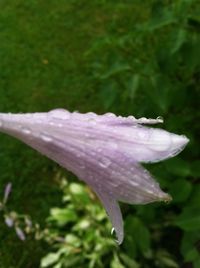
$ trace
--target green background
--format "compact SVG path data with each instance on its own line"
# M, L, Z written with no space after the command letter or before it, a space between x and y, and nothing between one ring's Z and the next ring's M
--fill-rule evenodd
M173 200L170 204L156 204L144 206L135 206L121 205L125 221L125 240L120 249L114 245L106 248L103 241L98 242L105 250L100 253L89 240L85 237L86 233L79 234L82 240L88 241L79 253L80 259L69 264L68 259L73 260L74 253L70 253L60 265L47 267L92 267L91 260L98 260L94 267L110 267L114 268L129 267L169 267L200 268L200 262L200 162L199 157L200 109L200 2L196 0L153 1L125 0L96 0L92 1L76 0L42 0L0 0L0 112L31 112L48 111L55 108L65 108L71 111L77 110L81 112L92 111L98 113L113 112L124 116L131 115L138 117L153 117L162 116L165 120L163 128L178 134L185 134L190 140L189 146L179 156L161 163L147 166L159 182L162 188L172 194ZM13 191L9 201L9 208L20 213L28 214L44 227L51 207L61 207L63 193L56 178L58 173L77 183L77 179L54 163L17 141L1 133L0 138L0 189L2 197L6 183L12 181ZM0 268L37 268L42 257L56 250L51 244L31 238L24 242L19 240L12 229L8 229L2 216L0 223ZM107 220L97 223L100 227L91 227L91 237L97 228L102 228ZM104 234L105 238L110 236L109 225ZM94 254L88 259L91 250ZM76 204L72 197L71 204ZM96 199L96 206L100 205ZM79 223L79 216L75 219ZM60 225L56 227L60 232Z

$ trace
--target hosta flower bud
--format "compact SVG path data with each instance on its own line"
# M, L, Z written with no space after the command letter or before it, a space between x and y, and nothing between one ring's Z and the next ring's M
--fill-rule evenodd
M78 176L82 180L90 185L102 202L109 216L117 235L119 244L123 241L123 222L118 201L125 202L131 204L144 204L156 201L166 200L170 200L170 196L162 191L157 183L151 176L148 171L143 168L140 163L155 162L169 158L174 156L183 150L189 139L182 135L177 135L157 128L147 127L142 124L153 124L162 122L162 118L152 119L145 118L137 119L132 116L126 118L109 113L102 115L91 113L82 114L77 112L71 113L63 109L57 109L46 113L20 114L0 114L0 131L7 133L21 140L38 151L55 161Z

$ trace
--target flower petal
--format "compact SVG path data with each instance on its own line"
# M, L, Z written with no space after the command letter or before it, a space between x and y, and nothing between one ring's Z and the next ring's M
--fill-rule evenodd
M46 113L24 114L0 114L0 130L21 140L43 154L47 156L75 174L82 180L89 184L99 197L106 209L117 235L119 244L123 239L123 223L120 209L118 201L134 204L144 204L156 201L164 200L168 201L172 198L162 191L159 186L151 176L140 164L140 162L155 162L172 157L181 152L189 140L184 136L177 135L157 128L147 128L142 124L153 124L162 122L162 118L152 119L116 116L110 113L103 115L97 115L94 113L81 114L77 112L71 113L63 109L57 109Z
M121 212L120 207L116 199L112 196L104 191L102 191L93 186L91 186L91 187L97 195L101 201L106 211L114 229L116 233L118 245L119 243L120 245L123 241L124 236L123 225L123 221Z

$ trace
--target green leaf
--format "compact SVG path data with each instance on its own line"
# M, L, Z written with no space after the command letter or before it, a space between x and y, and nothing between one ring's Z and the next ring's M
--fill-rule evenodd
M149 22L148 25L148 29L152 31L153 30L159 29L163 27L173 23L176 22L176 18L168 7L163 4L162 1L155 1L153 5L152 6L152 18Z
M176 180L170 184L170 194L172 197L174 202L181 202L186 201L189 197L192 191L192 184L188 181L184 179L178 179Z
M118 75L120 73L131 69L131 68L128 63L118 62L119 61L115 62L111 65L109 66L107 71L99 77L102 79L107 79L111 77L111 76Z
M191 165L190 169L191 167L191 175L194 177L200 177L200 160L197 160L195 161L190 164Z
M52 267L54 268L62 268L62 263L57 263L57 264Z
M124 267L129 268L138 268L140 267L138 263L132 258L131 258L125 254L123 252L122 254L121 252L120 257L123 261L126 266Z
M111 262L111 266L109 267L114 268L125 268L124 264L123 266L119 259L117 255L115 253L114 258Z
M115 82L111 80L107 81L106 80L106 83L103 83L102 87L101 85L100 97L103 104L106 109L110 108L113 104L115 101L117 97L117 87Z
M75 247L79 247L81 244L81 240L76 235L72 234L67 234L65 237L66 244L67 243L69 243L70 247L71 245Z
M194 264L194 268L199 268L200 266L200 258L199 258L195 260L193 264Z
M179 176L185 177L190 175L190 168L189 163L185 161L180 158L176 157L177 158L170 159L166 161L164 162L166 163L164 163L169 173Z
M185 207L182 213L176 218L175 223L175 224L181 228L186 231L191 231L200 230L200 208L199 204L196 204L196 206L191 206Z
M133 100L139 87L140 81L140 76L139 74L135 74L128 82L128 89L130 98Z
M180 51L181 53L183 64L187 70L187 75L191 73L191 76L193 71L194 73L196 69L200 64L199 60L200 56L200 48L199 44L200 40L199 36L196 36L196 38L194 38L183 45Z
M200 186L198 183L197 186L196 184L194 188L193 186L193 191L191 197L189 201L189 205L191 206L195 206L199 204L200 204Z
M47 255L43 258L42 257L41 263L41 267L44 268L42 267L47 267L55 263L59 260L60 256L60 253L50 253Z
M197 249L193 247L190 251L188 251L185 257L185 260L189 262L192 261L197 260L195 259L199 258L199 253Z
M163 267L163 265L167 268L167 267L172 268L179 268L179 265L174 261L172 257L167 251L163 250L159 250L157 253L157 258L158 258L161 265L159 266Z
M49 217L49 221L54 221L59 225L57 226L62 226L70 222L75 222L77 219L77 215L75 211L69 208L52 208L50 211L51 216Z
M179 50L186 40L187 35L186 34L187 32L183 29L179 29L178 32L176 30L176 38L173 42L173 44L171 50L171 54L173 54L177 52Z
M198 242L200 238L200 232L198 231L194 231L196 232L184 232L183 237L181 243L181 253L184 258L184 259L186 262L195 260L196 258L196 254L195 247Z
M79 183L71 183L69 186L68 190L67 188L67 193L68 195L68 191L72 194L72 198L73 200L71 201L75 201L75 202L84 206L90 203L91 203L91 201L88 194L86 190L86 187Z
M82 230L87 230L91 224L90 221L85 218L81 219L83 220L78 221L78 222L74 227L73 225L73 230L77 231Z
M148 95L151 99L153 103L155 103L162 113L165 113L168 109L172 101L172 97L170 93L172 85L168 77L163 75L162 75L158 74L160 75L155 75L151 76L151 81L150 79L151 84L147 89L146 91Z
M75 256L77 255L73 256L75 255L71 255L67 256L67 257L63 259L62 264L63 262L63 266L61 266L66 268L71 267L69 268L73 267L81 267L81 264L83 260L82 261L82 257L81 255Z
M127 235L128 236L132 238L132 243L134 244L135 242L136 247L139 251L143 253L147 252L150 248L150 235L149 231L140 219L136 217L130 216L128 216L125 222L125 228Z

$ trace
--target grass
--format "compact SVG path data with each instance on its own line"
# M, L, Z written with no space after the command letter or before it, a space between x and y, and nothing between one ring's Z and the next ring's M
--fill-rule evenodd
M112 112L119 114L151 117L162 115L167 118L165 128L173 132L186 134L192 140L182 155L186 162L199 159L198 139L199 127L198 120L199 114L198 109L199 91L197 87L199 83L199 35L198 13L191 21L184 19L197 9L194 4L192 9L187 8L192 1L166 1L162 3L158 1L102 0L87 1L81 0L40 1L36 0L0 0L0 112L33 112L46 111L56 108L65 108L71 111L78 110L82 112L92 111L97 113ZM54 163L13 138L0 134L0 193L2 197L5 184L11 181L13 185L13 190L9 200L9 206L16 211L29 214L42 225L51 207L61 205L61 195L55 178L60 167ZM6 226L1 218L0 223L0 268L38 268L41 257L49 253L46 244L31 239L23 243L16 237L15 233ZM139 215L141 221L148 225L148 215L152 213L153 223L159 219L157 230L159 235L164 237L164 231L163 222L167 217L172 218L172 230L166 242L166 247L172 254L174 259L184 259L185 253L180 258L181 242L177 239L177 250L171 250L170 241L174 241L173 221L182 211L187 204L188 199L184 199L181 203L173 203L171 207L158 209L152 205L138 210L134 207L129 207L127 214ZM137 26L142 22L151 19L150 12L151 8L156 13L157 8L164 12L157 16L157 20L151 20L155 25L169 14L170 8L175 10L175 18L179 18L178 24L173 24L153 31L141 30L139 34ZM182 168L174 174L162 169L162 164L155 166L155 177L161 182L161 186L171 189L170 185L181 174ZM170 54L170 50L174 43L173 38L179 37L179 28L187 31L187 36L176 54ZM196 175L200 170L196 167L196 174L191 173L189 178L186 174L184 179L192 183L192 179L197 182ZM132 258L133 245L124 243L124 247L130 258ZM152 250L163 249L160 240L156 238ZM102 73L106 79L94 79L100 64ZM124 71L124 62L131 66L131 71ZM145 262L146 255L140 254L141 263ZM116 61L121 69L116 73ZM91 62L97 66L91 67ZM65 171L66 176L72 176ZM182 235L184 230L179 229ZM156 263L157 259L153 257Z
M92 2L84 1L34 1L14 0L16 1L1 1L0 8L0 112L26 112L47 111L54 108L62 107L71 110L104 112L104 108L99 97L99 93L92 79L85 55L95 39L104 35L107 30L114 31L117 23L125 23L127 12L131 13L129 6L121 5L121 0L114 4L110 2L105 5L104 1L96 1ZM13 185L13 190L10 200L10 207L19 212L32 215L34 219L42 224L48 213L50 207L60 203L59 191L54 179L58 166L16 140L1 134L0 147L0 170L1 178L0 183L1 195L7 182L11 181ZM38 267L40 258L49 251L43 245L36 241L29 241L24 244L18 239L14 233L5 226L1 219L0 224L0 267L25 268ZM124 20L120 20L120 13Z

